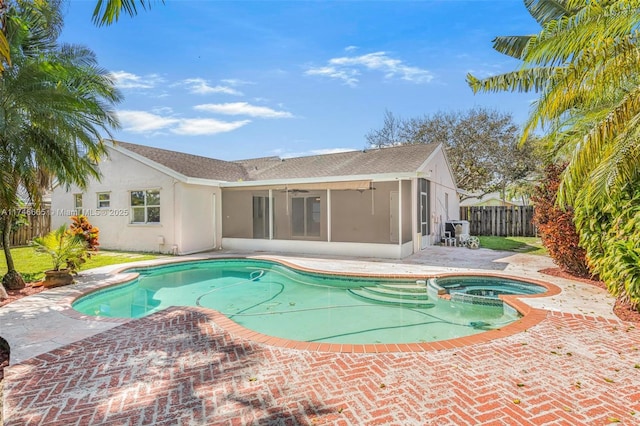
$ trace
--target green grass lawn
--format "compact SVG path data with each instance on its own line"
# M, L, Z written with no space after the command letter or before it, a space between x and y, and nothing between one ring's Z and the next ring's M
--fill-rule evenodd
M44 276L44 271L51 269L51 258L48 254L42 253L37 253L32 247L20 247L11 249L15 265L17 270L23 277L26 282L32 282L41 280ZM115 264L154 259L160 256L147 253L139 253L108 251L101 251L92 254L91 258L81 266L80 270L85 270L93 268ZM5 258L3 252L0 256L0 277L4 275L7 271Z
M539 237L506 237L480 236L480 247L496 250L512 251L537 255L546 255L548 254Z

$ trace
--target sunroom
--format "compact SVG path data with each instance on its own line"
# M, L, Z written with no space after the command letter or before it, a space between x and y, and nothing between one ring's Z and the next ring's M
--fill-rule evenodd
M358 180L286 183L256 186L248 182L222 186L222 244L226 249L275 251L320 254L351 255L398 258L411 254L414 250L414 233L421 230L415 226L416 216L414 206L415 194L413 186L419 179L408 177L404 179L397 177L391 180L362 179ZM424 235L429 234L428 225Z

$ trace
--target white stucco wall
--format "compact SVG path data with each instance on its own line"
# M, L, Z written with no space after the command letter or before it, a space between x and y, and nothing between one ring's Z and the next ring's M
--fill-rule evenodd
M175 227L174 190L174 179L169 176L114 150L110 150L110 157L99 164L102 175L101 181L92 180L83 194L83 209L90 222L101 230L99 239L101 248L107 249L141 251L171 253L177 244ZM131 224L130 190L151 190L156 189L160 191L160 224ZM74 208L74 194L82 192L76 187L68 189L58 186L52 193L52 230L64 223L70 224L69 211ZM110 208L97 209L97 196L98 192L110 192Z
M183 254L209 250L220 247L220 242L222 233L220 219L220 207L221 195L220 188L216 187L178 183L176 187L176 221L179 225L176 229L176 237L179 253Z
M431 183L430 205L431 209L430 225L431 233L431 244L438 242L440 239L445 220L459 220L459 199L453 175L442 149L438 149L427 163L423 167L421 171L428 176L427 178ZM448 197L448 209L446 201Z

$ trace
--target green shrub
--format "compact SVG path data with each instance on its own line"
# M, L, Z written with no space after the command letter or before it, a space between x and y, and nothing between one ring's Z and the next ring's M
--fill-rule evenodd
M576 203L575 212L575 220L581 236L580 243L586 249L589 263L594 273L597 273L606 284L609 292L636 307L640 304L640 177L634 181L627 184L619 190L612 191L606 203L597 203L587 194L583 194Z
M579 246L580 240L573 221L573 209L569 207L562 209L556 203L557 194L560 183L560 177L565 165L550 165L546 167L542 182L535 188L532 200L536 206L533 219L533 223L537 226L542 242L548 251L550 256L559 267L570 274L580 277L593 277L587 264L586 251Z

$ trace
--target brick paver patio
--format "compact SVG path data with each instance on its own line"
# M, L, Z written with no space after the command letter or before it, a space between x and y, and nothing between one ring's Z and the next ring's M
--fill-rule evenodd
M271 346L240 337L214 323L215 315L207 310L174 308L131 322L36 357L8 369L5 381L5 425L268 425L308 425L325 424L348 425L509 425L534 424L571 425L640 424L640 330L625 322L549 311L541 322L522 332L483 343L442 350L371 354L318 352Z

